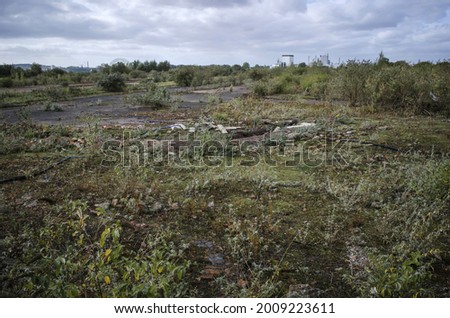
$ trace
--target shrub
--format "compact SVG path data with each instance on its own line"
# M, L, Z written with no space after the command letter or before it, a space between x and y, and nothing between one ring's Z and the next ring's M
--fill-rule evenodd
M260 68L256 68L256 67L252 69L251 69L249 73L249 77L254 81L258 81L263 79L264 78L268 75L268 71L266 69Z
M10 254L20 252L24 261L11 264L4 270L8 272L8 278L2 281L2 294L18 297L180 297L189 295L185 278L190 263L182 259L182 251L169 241L170 237L166 234L149 235L147 239L143 240L138 251L126 248L122 241L122 229L119 221L114 222L114 218L105 210L99 207L95 212L97 217L92 217L88 211L87 202L78 200L66 202L52 214L47 215L43 220L43 226L39 229L26 228L18 237L9 237L4 240Z
M188 67L182 67L176 71L175 80L176 84L180 86L187 87L191 86L192 83L195 75L195 73L193 69Z
M43 92L47 99L53 102L62 101L67 100L70 96L69 89L66 87L47 87Z
M124 90L126 86L124 77L120 74L118 73L114 73L112 74L108 74L102 77L98 83L98 86L108 92L120 92Z
M430 89L428 89L423 86L423 84L419 78L415 78L411 68L407 65L397 65L389 67L384 67L370 76L366 84L366 89L368 96L369 102L374 105L380 106L384 108L399 109L413 109L419 107L423 102L424 92Z
M253 87L253 92L256 96L263 97L269 95L269 91L268 87L267 82L259 81L255 83Z
M366 90L366 83L374 68L372 63L369 61L363 61L349 60L346 65L338 69L336 76L333 76L331 83L334 97L343 100L348 101L351 106L363 105L367 102L368 98Z
M1 79L0 80L0 87L9 88L13 86L13 80L10 78L3 78Z
M166 88L158 86L154 83L148 83L145 88L145 93L128 98L132 103L144 106L150 106L156 109L171 106L172 100L169 92Z
M324 73L312 72L313 73L308 73L301 76L300 82L300 86L305 95L313 97L319 99L323 99L325 96L325 90L327 85L330 78L329 74Z
M53 103L49 101L50 102L45 103L44 111L53 112L59 112L63 111L63 109L60 105Z
M431 276L431 268L430 264L423 261L425 256L418 252L414 252L406 257L396 257L393 255L371 255L369 258L369 265L364 274L364 280L358 287L361 297L418 297L429 296L429 291L422 287Z

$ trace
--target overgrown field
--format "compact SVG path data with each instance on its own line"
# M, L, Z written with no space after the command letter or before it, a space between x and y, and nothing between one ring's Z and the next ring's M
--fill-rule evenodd
M407 116L391 111L377 111L373 106L349 107L342 103L310 102L292 94L266 99L247 97L221 103L212 98L208 106L191 112L189 120L182 122L185 127L102 127L93 122L83 127L39 125L25 118L19 124L2 124L0 143L0 229L1 297L358 297L449 297L449 245L450 124L447 118L436 116ZM177 118L179 110L155 107L151 115L163 118Z

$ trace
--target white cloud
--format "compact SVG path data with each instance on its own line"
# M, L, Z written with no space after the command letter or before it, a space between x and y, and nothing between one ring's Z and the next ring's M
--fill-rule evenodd
M343 58L375 59L381 49L392 59L405 59L410 61L448 59L450 35L449 1L430 0L426 1L386 0L365 1L351 0L298 1L294 0L235 0L231 1L183 0L140 0L100 1L74 0L61 2L47 1L15 0L0 3L0 63L15 61L36 61L45 64L79 64L89 59L92 65L111 61L115 57L125 57L129 59L166 59L177 64L241 63L247 61L253 64L272 64L283 53L296 54L296 61L306 61L308 56L330 53L332 59Z

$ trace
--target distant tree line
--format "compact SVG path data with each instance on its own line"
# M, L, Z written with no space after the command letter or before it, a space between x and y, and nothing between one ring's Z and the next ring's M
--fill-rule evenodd
M112 64L103 64L89 72L68 72L60 68L55 68L46 70L39 64L33 63L30 68L26 69L8 64L0 65L0 87L16 87L34 85L67 85L81 83L97 83L105 77L105 75L120 74L124 81L131 80L147 80L153 82L174 82L178 85L183 86L196 86L212 84L219 85L230 85L242 83L248 76L248 72L251 68L247 61L241 65L236 64L232 65L211 65L207 66L185 65L181 65L177 66L173 65L167 60L158 62L154 60L148 61L143 61L135 60L129 63L119 62ZM120 78L115 75L115 79Z
M29 69L24 69L10 65L0 65L0 87L53 84L66 86L77 83L101 83L103 87L118 91L126 89L126 81L133 80L157 83L161 82L186 87L195 87L209 85L220 87L239 85L246 82L252 89L255 95L263 97L267 95L282 94L295 94L326 101L338 100L347 102L352 107L365 106L376 107L384 109L429 113L440 112L450 115L450 62L444 61L435 63L423 62L412 64L402 61L392 62L381 52L376 62L361 60L350 60L335 68L324 66L319 63L308 65L304 63L289 67L270 68L256 65L252 67L246 62L241 65L210 65L206 66L190 65L173 65L167 61L156 62L155 60L142 62L138 60L128 63L119 62L111 65L104 64L89 73L71 73L58 68L44 71L39 64L33 63Z

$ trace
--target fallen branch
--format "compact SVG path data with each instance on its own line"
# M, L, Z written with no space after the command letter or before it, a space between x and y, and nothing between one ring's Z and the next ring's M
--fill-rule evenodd
M27 180L38 176L43 174L68 160L75 158L79 158L83 156L68 156L66 157L65 157L59 161L42 170L35 172L30 175L21 175L1 180L0 179L0 184L10 183L10 182Z

